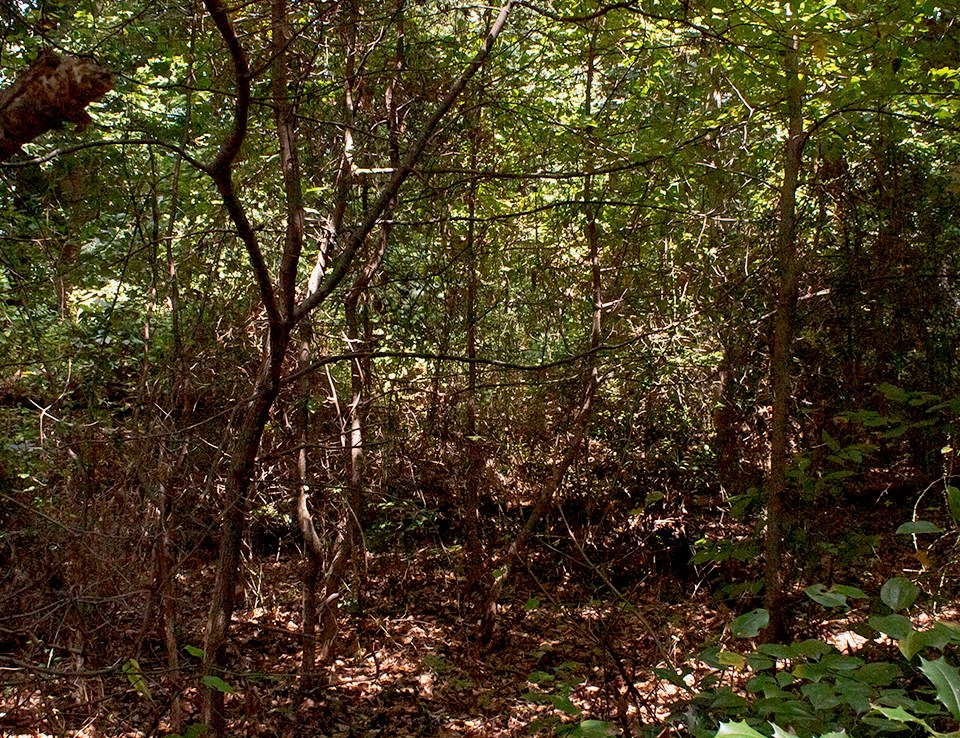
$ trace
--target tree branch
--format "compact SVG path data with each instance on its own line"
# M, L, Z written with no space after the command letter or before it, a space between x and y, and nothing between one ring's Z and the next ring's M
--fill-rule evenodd
M274 287L255 233L237 196L233 184L233 165L246 137L251 93L251 76L247 59L224 6L221 0L204 0L205 5L228 49L233 62L237 94L232 130L213 164L206 168L220 192L224 204L241 240L246 248L269 320L272 325L277 325L283 320L277 304Z
M334 261L317 290L302 301L293 312L293 320L298 321L307 315L329 296L345 277L357 250L372 230L422 156L439 124L452 108L459 96L470 80L486 61L512 10L516 0L506 0L477 54L460 76L453 84L425 126L421 134L373 205L367 210L360 224L349 236L341 252Z

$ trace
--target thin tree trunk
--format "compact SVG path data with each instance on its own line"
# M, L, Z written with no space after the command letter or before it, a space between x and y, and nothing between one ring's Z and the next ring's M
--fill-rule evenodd
M222 535L216 574L206 629L204 670L206 675L218 677L230 684L230 678L225 669L228 629L241 583L240 570L241 548L248 497L262 436L273 403L279 393L282 364L289 343L290 327L282 326L270 331L251 399L245 409L231 452L231 462L226 481L223 505ZM208 687L205 693L203 720L213 738L220 738L225 731L224 691Z
M792 393L790 373L794 315L797 302L797 250L796 197L805 139L802 114L803 83L799 73L799 38L795 34L790 40L784 57L788 124L788 136L785 149L784 174L781 192L777 253L778 281L771 366L773 401L770 441L770 472L766 513L765 560L765 606L769 613L770 621L764 637L771 641L784 641L788 636L789 628L785 606L785 584L783 550L783 530L786 496L786 479L789 450L790 405Z
M466 248L467 276L467 289L465 319L466 354L470 360L467 369L466 425L465 429L467 456L466 473L463 482L463 514L465 522L466 556L466 589L467 595L481 575L482 559L482 546L480 536L479 492L484 465L482 440L477 437L477 396L478 370L476 362L478 345L477 332L477 305L479 289L479 238L476 225L478 186L478 177L471 177L467 193L468 226ZM470 171L477 171L479 154L483 105L478 103L471 131L469 163ZM483 95L484 89L481 82L478 98Z

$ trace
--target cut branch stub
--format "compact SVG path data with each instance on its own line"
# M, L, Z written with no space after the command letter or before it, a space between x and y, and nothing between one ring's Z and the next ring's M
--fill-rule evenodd
M0 161L4 161L19 151L22 145L31 141L50 130L61 127L66 122L73 122L81 132L93 121L85 109L88 104L103 97L113 86L111 73L91 60L69 55L62 56L48 49L8 88L0 93Z

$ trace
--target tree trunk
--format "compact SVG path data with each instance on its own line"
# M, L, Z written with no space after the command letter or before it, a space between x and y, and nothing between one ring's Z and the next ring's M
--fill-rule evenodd
M273 403L279 391L282 365L289 341L290 328L285 325L271 329L251 399L245 409L230 456L232 460L228 472L223 503L222 534L215 579L206 629L204 671L207 676L219 677L229 684L230 680L225 670L227 634L241 584L240 570L241 548L247 503L260 443ZM214 738L224 735L224 691L209 687L204 694L203 721Z
M784 58L788 120L788 136L785 149L784 174L781 192L777 254L778 280L771 367L773 402L770 438L770 473L766 511L765 560L765 605L770 617L765 639L780 642L787 640L789 629L784 599L785 587L783 540L789 443L790 408L792 393L790 372L794 315L797 303L797 252L796 195L805 139L802 114L803 83L799 73L799 39L795 34L790 40Z
M208 13L229 52L235 78L234 113L231 129L212 164L203 168L217 186L225 208L247 253L269 326L261 362L251 397L244 409L240 426L231 448L231 461L225 485L221 544L206 631L204 666L205 676L225 679L227 635L240 575L240 554L247 502L263 432L281 385L282 369L294 327L331 295L349 272L357 252L396 198L399 190L425 152L431 138L472 77L486 61L513 7L513 0L506 1L477 54L450 87L387 184L369 207L364 208L359 224L348 234L339 234L341 213L332 219L331 244L343 235L341 250L317 278L317 287L296 304L295 293L303 240L303 213L294 111L285 94L276 95L276 121L284 183L287 227L276 288L255 232L233 185L233 167L248 133L252 75L245 52L222 0L204 0ZM282 45L274 55L274 90L286 91L287 23L287 0L272 0L274 44ZM203 719L208 729L207 738L222 738L225 730L224 692L208 683L204 692ZM337 566L337 556L327 567Z

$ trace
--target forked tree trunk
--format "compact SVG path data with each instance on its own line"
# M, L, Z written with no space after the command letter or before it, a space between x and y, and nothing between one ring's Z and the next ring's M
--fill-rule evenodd
M293 107L280 104L288 95L277 95L277 127L286 200L287 229L279 269L279 281L275 287L257 236L234 187L233 167L248 133L252 75L245 52L222 0L204 0L207 11L229 52L236 84L232 127L214 162L203 168L217 186L225 208L247 253L269 326L260 367L233 444L224 495L221 544L205 639L204 673L208 677L225 678L227 636L239 580L241 544L249 493L263 432L281 385L282 369L294 327L331 295L349 272L357 252L391 205L445 116L450 112L466 85L486 61L513 7L513 0L507 0L477 54L451 86L374 202L363 210L358 225L348 233L341 233L335 217L330 242L342 245L315 288L297 304L295 296L303 239L303 209ZM209 738L222 738L225 732L224 696L215 679L208 679L204 693L203 716ZM272 13L275 42L286 37L287 0L273 0ZM274 89L287 88L286 53L274 54Z
M231 461L226 482L223 503L222 535L204 646L206 675L220 678L229 683L229 677L225 672L228 629L241 585L240 569L242 538L245 526L246 508L261 440L272 406L279 392L282 364L289 343L290 329L284 326L271 331L255 384L252 398L246 406L231 452ZM207 688L202 718L212 736L222 736L225 730L224 693L221 689Z

